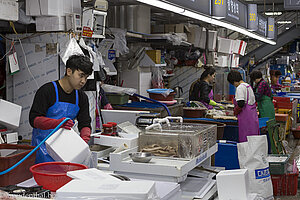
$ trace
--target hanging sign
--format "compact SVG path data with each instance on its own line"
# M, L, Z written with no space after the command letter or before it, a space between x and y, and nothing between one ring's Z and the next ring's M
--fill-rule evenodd
M284 0L284 9L287 10L300 10L300 0Z
M258 21L258 28L256 32L260 34L261 35L266 37L267 35L267 19L261 15L259 14L257 15Z
M211 15L211 0L167 0L167 2L174 3L172 4L178 5L184 8L187 8L191 10L199 12L204 14Z
M258 26L257 9L257 4L248 4L248 15L247 26L248 30L252 31L256 31L258 30Z
M212 0L212 16L219 19L223 19L227 21L241 26L247 28L247 6L237 0Z
M271 17L268 17L268 24L267 28L268 26L267 34L267 38L270 39L276 39L277 31L275 23L275 19Z

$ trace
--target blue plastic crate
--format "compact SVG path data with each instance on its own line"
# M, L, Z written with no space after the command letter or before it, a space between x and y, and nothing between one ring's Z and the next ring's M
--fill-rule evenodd
M226 143L223 143L219 142L218 145L218 150L215 155L215 166L221 167L225 167L226 170L235 169L240 169L239 163L238 160L237 143L232 141L226 141Z

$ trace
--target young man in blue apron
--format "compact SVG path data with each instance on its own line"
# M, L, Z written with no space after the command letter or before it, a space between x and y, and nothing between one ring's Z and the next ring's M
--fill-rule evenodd
M85 84L87 81L87 77L92 74L93 70L92 68L93 64L89 59L90 58L80 55L74 55L70 57L66 63L66 69L65 76L59 80L47 83L40 87L36 93L34 99L29 116L30 123L33 128L32 137L32 145L37 146L56 126L66 118L72 119L65 122L61 127L63 128L70 129L74 124L73 120L77 117L78 123L78 128L81 137L84 141L89 142L91 131L91 119L89 115L89 105L87 96L84 92L80 90ZM44 143L38 150L36 154L36 163L49 162L54 161L47 151Z
M228 75L227 78L228 82L235 86L236 90L234 102L235 107L234 109L234 113L237 117L238 119L239 133L239 142L246 142L247 140L247 136L254 135L258 135L260 134L259 127L258 115L257 115L255 98L254 93L250 85L244 82L240 73L236 70L231 70Z

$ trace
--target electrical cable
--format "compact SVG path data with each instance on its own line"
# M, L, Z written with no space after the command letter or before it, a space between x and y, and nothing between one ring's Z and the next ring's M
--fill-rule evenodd
M1 172L0 171L0 175L1 175L5 174L9 172L15 168L19 165L31 155L39 148L40 148L41 145L51 136L67 121L71 119L70 118L66 118L58 125L57 126L57 127L50 132L47 137L43 140L32 150L24 157L18 162L9 168Z

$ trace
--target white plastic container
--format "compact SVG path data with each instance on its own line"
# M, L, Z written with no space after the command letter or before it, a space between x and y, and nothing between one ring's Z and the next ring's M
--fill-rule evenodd
M249 179L247 169L238 169L236 170L227 170L219 172L216 177L217 183L217 187L219 200L248 200L249 198Z
M74 179L56 191L56 200L77 199L89 199L106 200L110 199L121 200L133 200L131 199L140 200L150 200L148 199L158 200L159 198L157 195L155 187L155 181L124 181L100 180L86 180Z
M0 99L0 123L8 128L15 129L19 127L20 119L21 115L22 107L16 104Z
M97 144L106 146L119 147L124 145L124 144L129 147L127 148L132 148L138 146L138 136L137 136L134 134L124 134L120 133L118 134L124 137L118 137L102 135L96 136L94 138L94 143Z
M60 161L76 163L83 163L83 161L87 158L88 158L91 153L88 145L73 129L69 130L61 128L57 131L49 138L45 142L47 150L50 156L56 161Z

